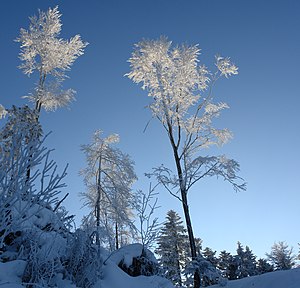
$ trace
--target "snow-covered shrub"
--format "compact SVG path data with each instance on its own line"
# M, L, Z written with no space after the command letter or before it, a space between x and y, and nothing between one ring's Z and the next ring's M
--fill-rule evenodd
M194 280L193 279L194 274L197 273L200 277L200 285L201 287L205 287L219 283L219 284L224 286L226 282L224 280L221 275L221 274L212 263L207 260L201 255L199 255L196 260L192 260L186 267L184 272L186 277L186 286L188 287L192 286Z
M22 239L22 244L26 250L23 253L27 262L27 265L23 277L23 282L28 283L38 283L43 286L47 287L48 286L54 285L54 276L59 273L63 273L64 270L61 259L61 255L64 255L66 247L66 239L64 238L56 232L52 231L48 232L36 231L26 233L24 239Z
M60 257L65 254L66 246L66 238L69 233L66 224L67 215L60 206L59 196L60 190L66 185L62 182L66 174L66 168L61 174L57 174L57 165L50 157L50 151L43 146L44 141L41 137L41 128L35 113L26 106L21 108L14 108L8 111L7 123L0 132L0 252L0 262L7 262L15 260L26 260L26 266L23 276L23 282L32 283L38 283L43 286L54 285L53 280L56 274L63 272L63 264Z
M140 244L130 244L132 245L125 246L114 252L109 258L112 261L120 267L126 273L131 276L138 276L142 275L147 276L157 275L160 274L159 267L158 263L153 253L149 250L145 248Z
M102 249L100 250L93 244L89 234L85 231L78 229L69 238L68 246L65 258L65 267L73 282L79 287L92 287L93 285L101 276L102 259L107 256L104 251L102 256Z

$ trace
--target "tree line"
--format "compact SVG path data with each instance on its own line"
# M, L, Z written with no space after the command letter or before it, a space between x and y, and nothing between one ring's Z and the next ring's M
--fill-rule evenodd
M234 280L252 276L259 275L277 270L287 270L295 267L295 263L296 257L293 253L293 249L289 247L286 243L281 241L272 245L270 253L266 253L266 258L258 258L247 245L245 247L238 241L235 256L223 249L217 256L217 252L208 247L203 248L201 239L197 239L197 249L198 255L197 262L192 263L189 248L187 232L179 215L175 211L171 210L167 212L166 221L165 221L158 237L156 252L164 274L167 278L171 280L176 287L189 287L191 280L190 268L192 264L197 266L199 270L201 287L205 287L219 283L221 279Z

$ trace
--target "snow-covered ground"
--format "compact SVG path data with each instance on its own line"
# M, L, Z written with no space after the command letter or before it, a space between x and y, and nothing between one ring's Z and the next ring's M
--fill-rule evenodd
M262 275L245 278L238 280L228 281L226 287L227 288L300 288L300 268L295 269L282 271L278 271L267 273ZM209 286L213 288L220 287L218 284L213 286Z
M94 287L109 288L171 288L173 287L170 282L160 277L156 276L147 277L145 276L132 277L128 275L117 266L112 260L104 267L103 276L103 280L99 281ZM300 268L292 269L293 270L270 272L259 276L255 276L227 282L226 288L300 288ZM24 261L17 260L6 263L0 263L0 286L8 288L19 288L24 287L21 283L20 277L25 267ZM58 288L76 288L69 281L63 280ZM209 286L215 288L220 287L219 285Z

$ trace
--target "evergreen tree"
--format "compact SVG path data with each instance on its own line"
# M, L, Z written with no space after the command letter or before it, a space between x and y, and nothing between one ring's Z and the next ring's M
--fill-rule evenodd
M247 245L244 251L244 249L240 242L238 242L237 253L235 257L237 265L237 269L236 274L237 272L237 278L239 279L255 275L257 274L256 267L256 255L255 257Z
M189 288L192 283L192 276L196 273L198 273L200 278L199 277L200 283L200 287L205 287L213 285L218 283L221 285L223 284L225 279L223 279L220 271L218 271L216 267L209 261L204 258L202 254L199 254L199 255L196 260L192 259L188 264L185 269L185 279L186 277L185 285Z
M256 258L256 257L253 253L248 246L246 246L244 256L244 266L247 273L247 276L245 277L257 275Z
M273 246L271 248L271 252L266 254L267 258L274 266L275 270L287 270L292 268L295 264L294 259L295 261L296 257L293 253L293 249L288 246L289 245L282 241L280 241L277 243L275 242Z
M214 266L217 267L218 265L218 258L214 255L216 255L216 251L213 251L211 248L207 247L202 251L202 253L203 257L208 261Z
M188 245L188 239L186 230L183 225L183 222L178 214L175 211L171 210L167 212L166 220L161 230L160 235L158 238L158 248L154 251L160 256L159 261L162 266L165 273L166 277L172 281L175 286L182 287L182 276L181 278L182 270L186 264L188 256L186 252Z
M260 258L259 260L258 258L257 265L257 272L259 275L262 274L274 271L274 269L273 265L269 264L266 259Z
M236 258L229 253L224 250L220 252L218 262L218 269L220 270L223 277L229 280L232 280L237 279L237 264L235 260L235 259Z

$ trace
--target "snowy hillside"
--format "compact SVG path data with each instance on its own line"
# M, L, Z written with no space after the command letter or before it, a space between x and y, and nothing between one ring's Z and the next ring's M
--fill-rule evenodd
M282 271L271 272L258 276L249 277L238 280L228 281L226 287L227 288L300 288L300 268L295 269ZM218 285L210 286L211 287L221 287Z

